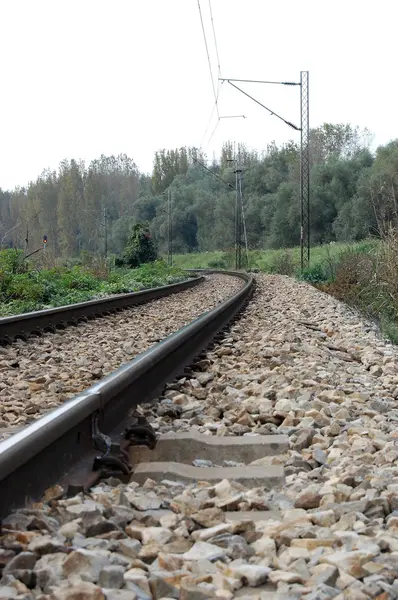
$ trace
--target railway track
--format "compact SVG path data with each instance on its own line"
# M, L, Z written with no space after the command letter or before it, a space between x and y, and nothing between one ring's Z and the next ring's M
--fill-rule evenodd
M0 443L0 516L5 516L11 509L23 505L28 499L38 499L46 488L62 478L71 489L87 488L100 476L104 468L109 468L112 473L112 461L125 475L129 473L129 466L123 458L123 449L119 445L129 411L140 403L158 395L165 383L188 364L234 316L248 299L253 289L253 277L243 274L228 273L222 276L239 278L245 284L234 295L183 328L138 356L130 363L123 366L64 404ZM96 461L94 473L93 466L98 450L93 449L93 438L98 440L99 447L109 434L113 444L106 461ZM77 309L67 307L73 314L77 315ZM193 285L202 279L198 278L188 283ZM150 290L153 294L166 292ZM83 306L84 311L93 309Z
M0 350L0 442L45 413L73 397L149 348L153 344L177 330L233 292L241 284L235 278L212 275L206 277L200 285L135 306L129 307L98 319L80 322L74 327L69 327L26 340L16 339L12 345Z
M74 471L47 490L42 503L17 511L3 520L3 536L0 537L0 570L4 563L0 595L20 600L395 600L398 597L398 421L396 366L398 364L398 350L379 338L368 323L363 323L341 304L311 287L284 277L257 275L255 293L242 315L208 345L208 336L201 345L207 350L185 355L180 365L190 365L171 371L164 347L177 353L184 348L172 341L191 330L191 324L152 350L164 348L156 402L140 403L141 443L125 444L126 460L132 466L129 473L98 480L98 473L88 474L99 451L86 454ZM115 443L123 427L119 425L110 432ZM232 317L237 294L227 302ZM213 310L195 321L198 328ZM106 439L96 434L106 453ZM69 484L71 497L61 495ZM139 428L133 442L140 442ZM248 297L238 300L242 308ZM226 306L215 309L219 316ZM149 351L144 362L152 362Z
M132 293L120 294L100 299L49 309L8 317L0 318L0 346L6 346L19 339L26 341L31 336L40 336L48 332L53 333L60 329L64 329L69 326L75 326L82 322L106 316L130 307L153 301L153 300L189 289L197 285L203 281L203 277L198 277L182 282Z

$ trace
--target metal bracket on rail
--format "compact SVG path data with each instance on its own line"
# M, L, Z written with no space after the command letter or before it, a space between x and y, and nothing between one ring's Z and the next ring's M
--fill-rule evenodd
M102 453L102 456L98 456L94 459L93 466L93 471L102 471L101 475L105 477L117 474L128 475L131 473L131 467L128 455L118 444L113 444L111 438L100 431L98 423L99 416L99 412L95 412L92 418L92 440L94 448Z
M151 449L155 449L157 442L157 438L155 430L152 427L145 416L136 411L134 411L130 416L133 420L129 427L126 428L124 434L124 439L128 442L127 446L144 445Z
M93 471L101 471L101 477L118 476L129 476L132 470L128 450L129 446L144 445L153 450L157 443L157 437L155 431L145 417L138 412L134 412L130 417L134 420L125 430L123 447L121 444L113 443L110 437L100 431L98 423L99 416L99 412L95 412L92 418L92 440L94 448L102 453L102 456L98 456L94 459L93 466Z

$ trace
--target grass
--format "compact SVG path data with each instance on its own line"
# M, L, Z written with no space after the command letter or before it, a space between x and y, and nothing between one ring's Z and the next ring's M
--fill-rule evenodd
M235 251L195 253L173 256L174 266L169 268L163 260L147 264L135 269L111 269L108 263L98 258L83 255L67 265L58 266L42 263L40 270L23 259L23 252L13 250L0 250L0 316L6 316L94 299L114 294L132 292L186 280L185 268L234 268ZM384 240L366 240L353 244L336 244L313 247L311 251L311 266L302 275L300 271L300 248L273 250L254 250L249 252L249 268L269 273L279 273L300 278L356 308L380 326L382 333L394 343L398 344L398 232L391 231Z
M72 267L58 266L38 270L32 265L23 260L23 255L20 251L10 250L0 250L0 316L7 316L86 301L116 294L133 292L178 282L186 279L186 274L178 267L168 267L162 260L146 264L134 269L113 269L95 262L90 265L76 265Z
M360 311L364 316L377 324L382 334L395 344L398 344L398 232L392 231L382 240L371 239L352 244L334 244L315 247L311 248L311 266L302 273L300 269L300 248L250 251L250 268L269 273L280 273L302 279ZM182 268L197 268L201 267L226 268L234 268L234 251L179 255L175 256L175 264Z
M285 261L287 256L289 256L293 272L285 274L299 275L300 269L300 247L289 249L255 250L249 251L249 269L258 269L266 273L280 272L281 264ZM173 261L175 265L183 269L188 268L232 268L234 265L234 252L213 251L215 252L210 252L183 254L178 254L173 256ZM347 244L336 244L316 246L311 248L311 267L315 268L338 256L343 252L352 248L375 247L378 242L369 240L351 245ZM243 265L245 265L246 254L243 251L242 256Z
M329 255L322 261L311 266L303 275L303 279L314 285L319 289L333 296L358 310L368 319L377 324L382 335L393 343L398 345L398 233L392 230L381 240L366 240L360 243L341 249L338 253L333 256Z
M213 252L194 253L184 254L179 254L173 255L173 263L178 267L183 269L196 268L206 268L210 267L212 263L220 261L224 253L221 251L215 251Z

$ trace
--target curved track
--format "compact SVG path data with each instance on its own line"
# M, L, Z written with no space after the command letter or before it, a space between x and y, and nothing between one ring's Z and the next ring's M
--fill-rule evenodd
M164 386L158 398L140 405L141 416L158 436L155 448L135 444L127 451L133 470L127 482L119 477L102 480L87 491L66 499L59 485L47 490L41 502L6 516L0 536L0 598L71 600L78 598L110 600L139 598L147 600L166 598L215 600L271 600L333 598L337 600L398 599L398 462L397 347L381 339L376 328L335 300L304 283L280 275L257 275L255 293L243 314L216 343L211 345ZM236 289L236 280L216 276L220 288ZM93 465L86 454L82 482ZM177 310L187 296L191 291L176 299ZM64 480L79 483L79 473ZM97 432L95 441L107 443ZM116 427L112 440L119 439Z
M127 307L110 315L51 333L45 333L40 337L34 336L25 341L17 339L12 345L0 350L0 441L6 439L44 414L69 400L132 360L137 356L215 306L238 290L242 283L239 279L213 274L207 276L201 284L186 290L159 298L138 306Z
M132 293L114 295L109 297L75 304L8 317L0 318L0 345L10 344L17 339L25 340L32 335L40 335L46 332L54 332L58 329L63 329L70 325L76 325L80 322L107 315L120 310L144 303L188 289L197 285L203 281L203 276L182 282Z
M130 433L137 425L136 420L127 421L129 414L134 407L155 397L161 392L166 382L171 380L197 357L242 308L250 298L254 285L253 276L242 273L224 272L222 274L239 277L246 283L231 297L137 357L130 363L120 368L93 386L0 444L0 483L2 491L0 498L0 517L30 500L39 498L46 488L59 481L70 486L72 491L88 487L104 473L104 468L130 475L130 465L126 464L123 446L132 438L122 432L128 424ZM105 443L107 462L95 462L98 450ZM97 450L93 450L93 442Z

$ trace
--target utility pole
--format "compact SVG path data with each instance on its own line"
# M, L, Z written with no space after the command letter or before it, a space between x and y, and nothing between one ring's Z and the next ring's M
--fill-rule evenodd
M247 236L243 205L242 182L242 169L238 169L238 160L236 159L228 159L228 162L232 162L235 163L235 168L234 172L236 181L235 188L236 195L235 210L235 269L241 269L242 223L245 243L246 253L247 268L249 268L249 258ZM197 159L192 159L198 164L216 178L226 184L230 189L234 189L232 185L220 177L220 176L209 169Z
M235 207L235 266L236 270L241 269L241 257L242 235L242 170L239 166L237 157L233 159L229 159L228 162L233 162L235 166L234 172L235 176L235 190L236 194Z
M167 210L168 218L168 266L172 266L173 259L172 254L172 199L171 190L169 186L168 193L168 212Z
M107 209L108 208L104 207L103 211L104 223L103 221L104 231L104 254L105 258L107 258L108 250L108 224L107 213Z
M25 251L27 252L29 244L29 222L34 223L39 215L42 211L42 209L39 210L39 211L35 213L35 214L30 221L28 218L24 219L26 222L26 230L25 247Z
M248 244L247 233L245 217L244 210L243 202L242 183L242 175L241 173L239 180L240 201L241 207L241 216L243 228L243 232L245 248L246 256L246 268L248 271L249 267L249 257Z
M249 269L249 257L247 235L243 203L242 178L243 169L238 166L238 161L236 161L236 191L237 195L236 210L236 229L237 233L236 238L236 269L238 270L242 268L242 247L244 241L246 257L246 268Z
M309 146L309 136L310 132L309 125L309 71L300 71L300 105L301 127L301 141L300 164L300 197L301 219L300 245L301 249L301 270L302 272L309 267L310 261L310 169Z
M236 160L236 167L235 171L236 177L236 216L235 214L236 222L236 234L235 238L236 252L235 265L237 270L240 270L242 265L241 257L242 235L242 184L241 179L242 173L242 169L238 168L238 163Z

